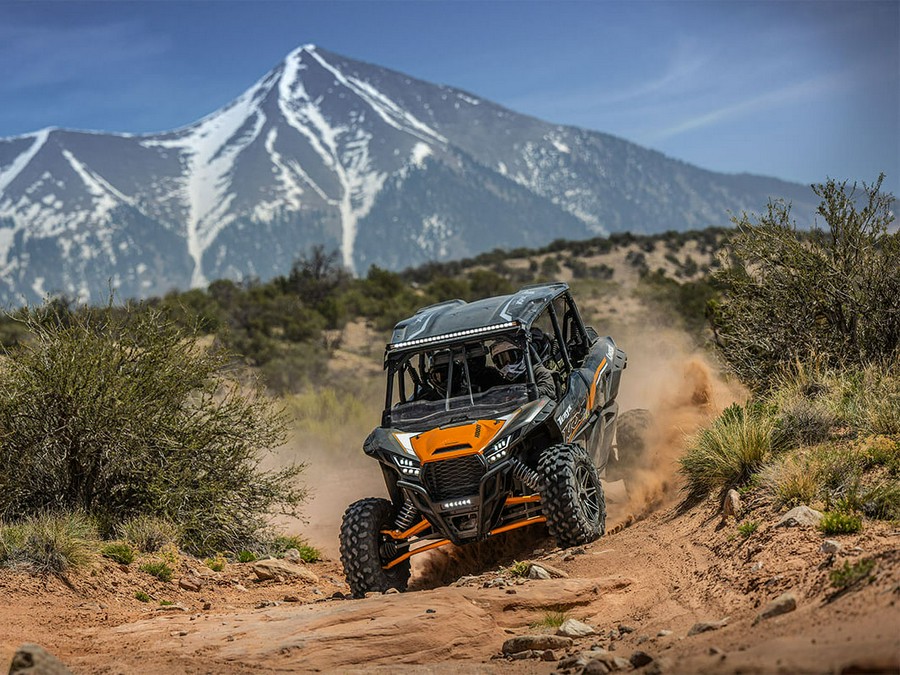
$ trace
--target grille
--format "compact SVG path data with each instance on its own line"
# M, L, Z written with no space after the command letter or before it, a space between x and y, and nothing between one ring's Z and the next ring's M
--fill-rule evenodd
M437 501L475 495L479 493L480 482L486 469L479 455L471 455L465 457L428 463L423 468L423 479L431 499Z

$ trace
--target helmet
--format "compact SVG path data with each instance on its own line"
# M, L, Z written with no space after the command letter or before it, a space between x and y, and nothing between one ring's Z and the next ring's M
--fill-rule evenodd
M508 380L513 381L525 373L525 364L524 355L519 346L509 340L501 339L492 344L490 350L492 359L495 366L502 375Z
M445 396L447 392L447 387L449 379L449 366L451 361L449 351L443 351L438 353L431 357L431 362L427 374L428 382L437 394L441 396ZM452 366L454 370L453 375L453 386L455 390L459 386L460 382L461 371L458 363L454 361Z

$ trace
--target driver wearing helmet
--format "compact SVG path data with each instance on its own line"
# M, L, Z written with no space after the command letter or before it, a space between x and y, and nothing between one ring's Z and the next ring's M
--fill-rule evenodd
M496 369L505 380L511 383L521 383L525 381L526 373L526 365L523 351L518 345L507 339L501 338L492 344L490 350L492 360ZM533 364L533 370L539 395L548 397L552 399L556 399L556 389L554 379L551 371L541 364Z

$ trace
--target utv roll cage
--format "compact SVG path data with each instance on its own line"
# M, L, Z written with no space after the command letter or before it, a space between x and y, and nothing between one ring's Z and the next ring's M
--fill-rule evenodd
M387 372L387 385L382 427L392 427L393 397L397 378L398 406L413 401L414 391L408 391L404 372L410 372L415 389L419 387L425 351L432 353L445 349L448 353L445 411L450 411L455 361L463 370L468 387L467 395L470 406L476 406L468 364L468 349L486 339L507 338L520 346L525 356L527 400L534 401L539 397L533 369L552 355L567 375L587 352L590 338L572 299L566 282L529 285L510 295L493 297L469 303L456 299L424 307L411 317L396 324L385 352L384 367ZM544 333L532 324L547 310L554 334L545 336L546 344L540 344ZM563 316L559 316L555 301L562 298ZM409 362L418 355L419 359L418 371Z

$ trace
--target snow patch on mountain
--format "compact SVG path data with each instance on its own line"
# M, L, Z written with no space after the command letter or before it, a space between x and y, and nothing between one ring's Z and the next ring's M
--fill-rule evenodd
M19 155L9 166L4 169L0 170L0 193L2 193L8 186L21 172L43 146L46 142L53 128L47 128L34 133L34 143L24 152Z

